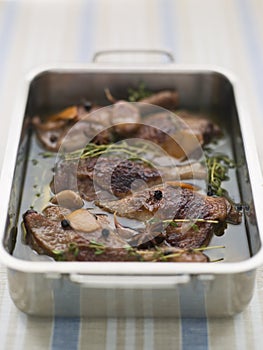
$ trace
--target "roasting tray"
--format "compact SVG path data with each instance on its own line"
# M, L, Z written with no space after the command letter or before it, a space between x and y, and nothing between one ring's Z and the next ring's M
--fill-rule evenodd
M85 65L64 66L43 68L30 75L21 94L17 99L16 110L11 121L10 131L1 178L1 209L0 213L1 235L1 262L7 266L9 288L11 297L18 308L28 314L46 316L56 315L63 316L112 317L177 317L229 316L242 311L252 298L254 289L256 270L263 262L262 242L263 220L257 220L263 212L263 183L252 130L250 114L242 104L236 82L232 75L225 71L216 67L171 64L151 64L121 65L94 63ZM52 158L44 157L32 131L28 126L30 118L39 113L53 111L68 105L78 103L83 97L103 103L102 92L106 86L111 86L112 91L119 96L130 87L136 87L142 80L152 91L176 87L179 93L181 107L199 112L209 113L224 130L227 142L221 147L241 165L231 173L231 180L226 185L236 201L244 204L242 225L229 228L224 236L213 239L213 244L223 244L227 248L215 254L224 257L224 261L219 263L191 263L93 262L56 262L38 256L21 242L21 214L29 208L33 201L36 208L41 210L49 198L38 194L49 184Z

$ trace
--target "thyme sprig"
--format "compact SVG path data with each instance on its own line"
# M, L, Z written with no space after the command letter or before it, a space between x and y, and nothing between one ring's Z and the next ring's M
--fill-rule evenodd
M92 143L90 143L85 146L85 148L77 150L73 152L67 153L65 155L65 159L67 160L82 159L98 157L104 155L114 153L118 153L118 155L123 154L128 155L130 160L138 160L143 162L149 165L149 166L153 166L152 162L141 156L146 153L147 149L147 145L139 143L135 145L130 145L125 141L121 141L123 142L112 144L99 145Z
M203 247L186 249L182 249L181 251L174 253L169 254L165 254L165 252L157 248L157 249L154 261L159 261L157 260L165 261L169 259L179 257L183 254L188 251L199 252L197 251L211 250L225 248L225 246L211 246L207 247ZM212 262L220 261L223 259L221 258Z
M128 91L128 101L131 102L135 102L139 101L144 98L148 97L153 94L148 90L143 82L141 82L138 86L138 88L136 89L129 88Z
M161 220L157 218L152 218L147 221L147 224L161 223L166 224L170 224L173 226L177 226L177 223L197 223L195 222L208 223L217 224L220 222L217 220L205 219L201 218L197 218L173 219L169 219Z
M221 187L222 182L226 180L228 180L228 172L230 168L235 168L236 166L235 162L226 155L222 154L217 154L215 155L206 157L206 163L208 171L208 189L207 194L210 195L214 195L221 196L225 194L226 190Z

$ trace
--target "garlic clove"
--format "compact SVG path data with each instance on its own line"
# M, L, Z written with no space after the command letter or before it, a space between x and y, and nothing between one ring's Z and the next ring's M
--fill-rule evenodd
M82 207L83 207L84 202L83 201L79 195L73 191L69 190L63 190L57 194L52 198L51 203L56 204L57 204L62 207L67 208L72 210L79 209Z
M74 230L86 232L92 232L97 230L101 228L100 224L98 222L94 216L88 210L84 209L77 209L65 217L69 221L70 225Z

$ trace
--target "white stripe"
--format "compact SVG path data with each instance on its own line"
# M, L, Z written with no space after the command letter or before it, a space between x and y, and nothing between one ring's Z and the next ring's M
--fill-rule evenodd
M24 348L25 332L27 328L27 316L21 312L17 312L17 321L15 329L14 338L15 339L13 347L14 350L23 350Z
M254 24L256 29L256 33L258 37L258 42L262 42L263 40L263 23L262 19L263 7L263 1L261 0L250 0L249 3L254 19ZM263 55L263 48L261 44L260 47Z
M145 350L154 348L154 324L153 313L152 294L152 290L148 289L150 290L143 290L143 307L144 315L148 317L144 317L144 348Z
M117 339L117 319L112 317L116 315L116 291L113 289L109 289L106 296L107 300L107 315L109 318L107 319L106 336L106 350L112 350L116 349Z
M125 350L137 350L135 349L136 325L136 319L132 318L128 318L127 320L126 318L125 331Z
M1 348L5 350L5 345L8 337L10 336L9 331L10 327L9 323L11 307L12 307L12 303L9 296L9 293L6 281L4 287L4 292L2 297L0 311L1 309L0 316L0 330Z
M96 50L120 48L139 48L147 50L147 48L160 47L160 32L157 24L158 22L158 13L156 4L156 0L152 1L144 1L138 0L130 1L126 1L123 7L124 2L119 0L115 1L102 0L98 15L98 23L96 29ZM117 56L119 57L114 57L116 62L124 62L127 58L127 62L131 62L131 57ZM133 55L132 60L133 63L137 61L137 57ZM150 59L146 53L145 58L145 62ZM140 56L140 62L144 57L145 56Z
M135 329L136 321L134 318L135 313L135 309L134 290L130 289L128 289L123 291L124 300L124 304L126 315L130 315L129 316L125 321L125 350L131 350L135 349Z
M235 316L234 321L235 332L236 348L239 350L247 350L246 330L244 323L244 318L243 314L238 314L240 315Z
M154 319L152 318L145 318L144 321L144 348L145 350L154 349Z
M106 350L114 350L116 349L117 341L117 319L115 318L110 318L107 320L106 339Z
M252 326L254 336L253 339L254 343L254 347L253 350L262 350L262 341L261 343L262 337L262 317L261 313L260 300L258 296L258 289L256 284L254 295L252 299L251 306L251 314Z

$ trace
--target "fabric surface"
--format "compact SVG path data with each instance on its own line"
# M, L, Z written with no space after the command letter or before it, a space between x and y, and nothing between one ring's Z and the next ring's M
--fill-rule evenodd
M22 90L25 76L32 68L60 63L86 63L91 61L94 52L103 49L134 48L163 48L173 52L177 63L193 63L218 65L234 73L241 88L242 100L252 119L259 155L263 165L263 145L262 140L263 116L263 1L259 0L95 0L50 1L38 0L22 1L0 1L0 104L1 108L0 125L0 164L2 164L6 144L10 118L15 112L15 100ZM5 267L0 267L0 349L89 349L93 350L114 349L138 350L143 349L209 349L213 350L230 349L263 349L263 269L259 269L254 297L248 308L242 313L232 318L224 319L178 319L164 320L142 319L113 319L91 320L55 318L51 320L28 317L17 310L9 298Z

